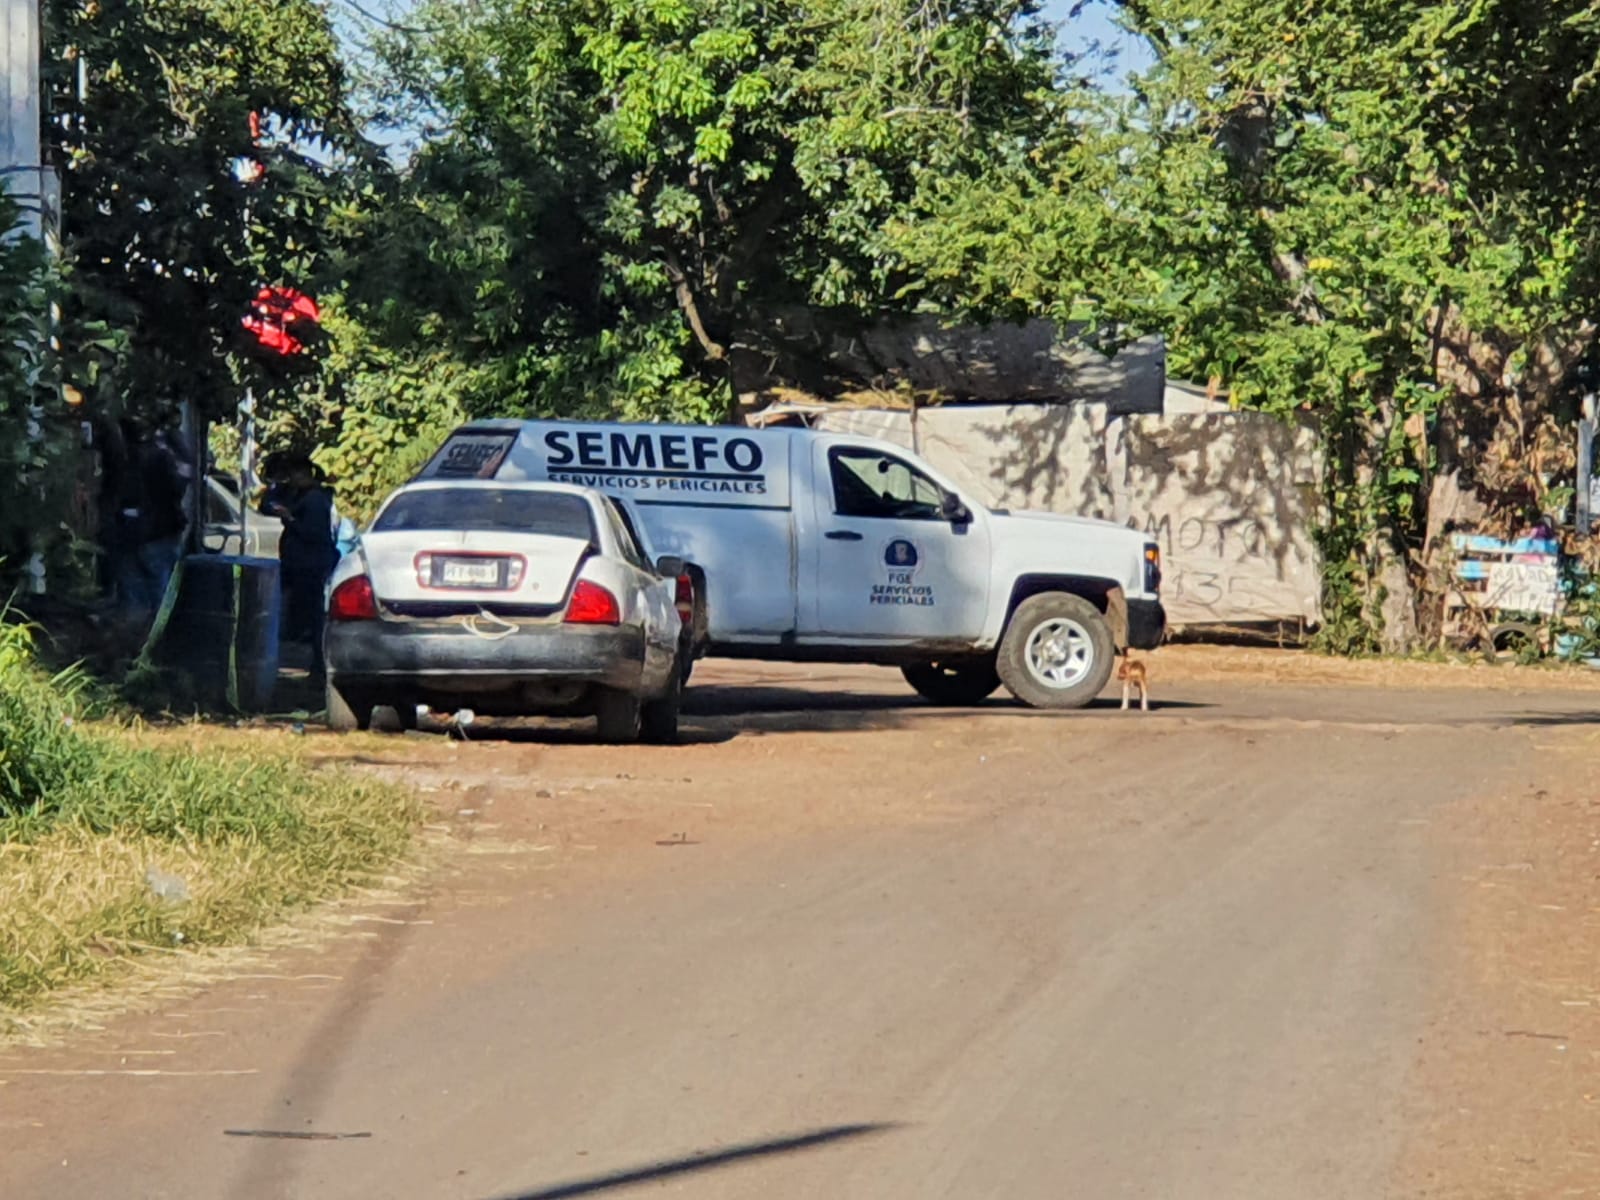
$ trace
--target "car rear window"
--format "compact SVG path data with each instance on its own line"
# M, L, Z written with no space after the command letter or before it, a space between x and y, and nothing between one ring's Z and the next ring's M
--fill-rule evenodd
M485 487L416 490L400 494L384 510L373 525L374 532L409 531L455 531L524 533L595 541L595 532L590 505L583 497L568 494Z

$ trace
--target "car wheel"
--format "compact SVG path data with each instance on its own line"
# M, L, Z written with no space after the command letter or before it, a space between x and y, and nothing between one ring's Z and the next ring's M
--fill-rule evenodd
M644 704L641 713L641 727L643 738L654 743L671 743L677 739L679 719L685 674L674 665L668 689L663 695Z
M936 661L902 666L902 674L917 693L935 705L966 706L979 704L1001 686L1001 679L996 669L993 657L974 660Z
M416 730L418 726L417 705L413 702L408 703L403 702L379 707L393 714L393 720L384 722L382 728L386 731L404 733Z
M997 659L998 675L1013 695L1031 707L1053 709L1077 708L1086 705L1102 691L1113 669L1114 644L1104 616L1090 601L1070 593L1052 592L1032 596L1017 607L1004 634Z
M636 742L640 736L642 727L643 706L639 697L631 693L609 688L598 688L595 704L598 736L602 742L613 744Z
M366 730L370 728L373 705L358 694L345 691L338 687L330 676L325 685L325 708L328 727L336 731Z

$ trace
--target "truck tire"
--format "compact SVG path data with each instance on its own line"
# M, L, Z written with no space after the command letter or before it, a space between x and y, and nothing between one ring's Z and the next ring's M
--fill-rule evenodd
M670 744L677 740L680 710L684 683L684 673L674 664L668 689L662 696L644 703L641 712L641 732L645 740L658 744Z
M1114 644L1103 614L1088 600L1070 593L1048 592L1025 599L1014 612L1003 635L997 659L998 675L1014 696L1031 707L1049 709L1079 708L1087 704L1101 692L1110 676L1114 658Z
M325 684L325 707L327 724L331 730L344 732L370 729L373 705L361 696L341 690L330 677Z
M933 704L944 706L967 706L979 704L1000 687L1001 681L993 657L978 659L940 661L912 664L902 667L902 674L915 691Z
M637 695L615 689L602 687L597 689L595 704L598 737L601 742L612 744L636 743L642 731L643 704Z

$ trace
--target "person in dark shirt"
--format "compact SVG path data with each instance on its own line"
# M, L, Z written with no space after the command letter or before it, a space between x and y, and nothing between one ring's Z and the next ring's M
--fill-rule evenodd
M130 418L122 423L126 460L116 480L117 597L121 608L144 619L160 605L183 547L187 523L185 500L190 472L186 460L187 447L173 430L156 430Z
M283 521L279 552L284 614L283 627L286 639L310 642L313 675L323 675L322 647L324 619L324 594L327 581L339 557L334 534L331 494L322 486L313 463L301 455L279 460L279 478L273 481L264 498L260 510Z

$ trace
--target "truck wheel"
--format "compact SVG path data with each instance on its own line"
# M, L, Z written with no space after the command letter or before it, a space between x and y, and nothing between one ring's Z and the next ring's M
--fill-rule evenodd
M328 727L336 731L366 730L370 728L373 705L360 696L342 691L330 677L325 685L325 708Z
M1069 593L1051 592L1029 597L1013 613L1002 640L997 660L998 675L1012 693L1030 707L1059 709L1083 707L1101 692L1113 669L1114 644L1103 615L1090 601Z
M936 661L902 666L902 674L915 691L933 704L948 706L966 706L981 703L1002 684L993 657L975 660Z
M598 738L603 742L611 744L633 743L639 739L642 727L642 705L639 697L631 693L603 687L597 689L595 704Z
M641 712L641 731L644 738L652 743L669 744L677 740L680 709L683 691L684 673L674 664L668 689L663 695L643 704Z

